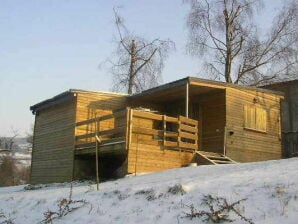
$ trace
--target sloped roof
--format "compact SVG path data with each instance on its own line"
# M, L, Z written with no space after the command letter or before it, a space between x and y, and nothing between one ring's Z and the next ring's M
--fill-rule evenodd
M61 103L66 102L74 98L74 95L77 93L100 93L116 95L126 95L128 94L110 92L100 91L90 91L78 89L70 89L57 95L53 97L40 102L30 107L30 110L34 113L39 110L45 109L52 106L57 105Z

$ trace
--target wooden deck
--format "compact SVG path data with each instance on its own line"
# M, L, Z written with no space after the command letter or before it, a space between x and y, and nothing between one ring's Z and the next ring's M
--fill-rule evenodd
M80 128L81 130L85 130L85 133L80 135L75 135L75 154L77 155L89 153L95 153L97 143L100 153L111 152L123 152L129 149L131 143L136 142L140 144L161 146L164 149L190 151L194 151L198 150L198 121L181 116L177 117L174 117L128 108L127 109L115 112L109 115L97 117L76 123L76 128ZM114 124L112 128L107 129L103 129L101 124L109 122Z

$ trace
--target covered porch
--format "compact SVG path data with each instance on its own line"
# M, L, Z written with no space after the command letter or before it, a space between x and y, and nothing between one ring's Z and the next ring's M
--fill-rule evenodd
M141 93L129 97L128 105L132 107L140 107L149 108L165 115L174 117L183 116L188 119L193 119L198 121L198 151L204 151L225 154L225 139L226 133L225 129L226 125L226 92L224 87L214 84L209 81L205 83L201 79L199 82L194 78L186 78L158 87L144 91Z
M115 111L111 114L97 117L76 123L75 158L80 159L86 157L93 157L87 164L91 161L97 161L96 166L104 164L99 158L112 164L106 171L96 168L99 172L113 174L118 177L130 173L145 173L186 166L192 163L202 164L220 164L235 163L225 156L226 94L225 89L211 83L197 82L187 78L155 88L128 97L127 103L128 107L122 110Z

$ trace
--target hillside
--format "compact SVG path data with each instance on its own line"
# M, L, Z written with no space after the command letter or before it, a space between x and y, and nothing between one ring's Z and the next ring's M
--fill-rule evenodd
M15 223L38 223L45 219L44 213L48 211L58 212L57 203L60 203L62 209L68 206L75 209L61 218L55 218L52 223L187 223L204 223L211 208L201 203L206 199L217 210L216 202L221 206L226 202L230 205L238 201L234 207L235 211L230 206L230 211L225 213L229 215L219 217L235 220L234 223L297 223L298 217L298 158L293 159L246 164L190 167L170 170L158 173L126 178L100 184L100 190L96 192L96 185L91 185L86 182L73 184L72 193L72 203L68 203L70 188L70 183L44 185L36 186L34 190L25 190L23 186L0 188L0 210L3 216L0 222L11 219ZM194 217L190 217L192 204L194 209L192 214ZM47 213L48 216L57 216L53 213ZM217 198L214 203L209 201ZM200 213L203 217L198 217Z

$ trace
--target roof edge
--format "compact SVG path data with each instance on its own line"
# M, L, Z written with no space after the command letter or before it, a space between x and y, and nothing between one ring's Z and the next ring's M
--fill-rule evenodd
M263 88L251 86L245 86L232 83L223 82L219 81L204 79L196 77L189 77L190 81L206 83L207 84L219 85L220 86L229 87L239 89L244 89L248 90L261 92L274 94L277 95L284 96L284 93L280 91L277 91Z
M31 110L33 114L38 111L49 107L55 105L62 103L60 102L65 102L69 100L74 96L74 92L70 90L63 92L53 97L40 102L34 105L30 106L30 110Z
M140 93L139 93L129 96L129 98L134 98L141 97L141 96L153 93L167 89L183 85L187 84L185 83L195 82L207 84L211 84L216 86L227 87L238 89L248 90L261 92L273 94L277 95L281 97L285 97L283 92L267 89L256 87L249 86L245 86L229 83L219 81L204 79L196 77L192 77L188 76L187 77L174 81L165 84L146 90L145 90Z
M95 93L99 94L100 93L104 94L117 95L126 96L129 94L111 92L99 91L91 91L79 89L70 89L57 95L53 97L40 102L34 105L30 106L30 109L34 115L36 111L37 111L48 108L54 105L60 104L61 103L66 102L72 99L76 93Z

